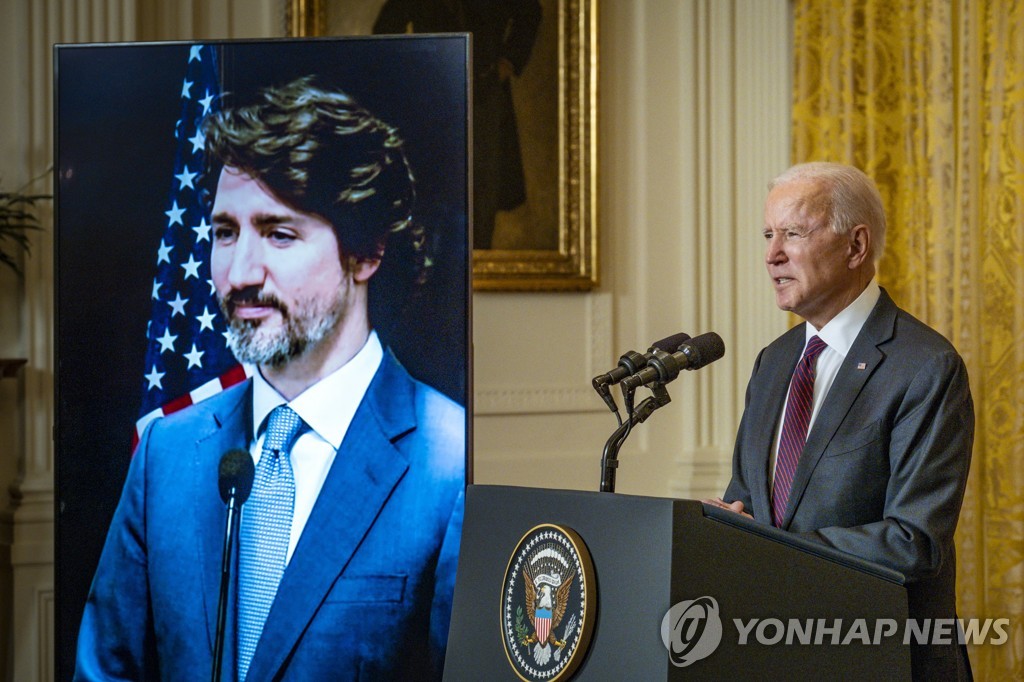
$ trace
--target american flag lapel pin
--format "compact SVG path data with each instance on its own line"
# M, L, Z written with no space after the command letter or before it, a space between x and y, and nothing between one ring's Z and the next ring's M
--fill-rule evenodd
M866 368L866 363L864 362L859 362L857 365L857 370L865 370Z

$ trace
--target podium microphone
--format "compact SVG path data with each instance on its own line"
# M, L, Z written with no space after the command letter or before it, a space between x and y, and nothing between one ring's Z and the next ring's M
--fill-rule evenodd
M679 348L679 346L691 338L688 334L680 332L653 343L646 354L641 354L631 350L621 356L617 367L605 374L596 376L592 381L592 385L613 412L619 411L611 395L608 387L618 383L644 369L657 352L671 353Z
M252 457L248 451L241 449L233 449L228 451L221 457L218 470L218 481L220 496L227 506L227 516L224 539L214 655L211 680L219 682L223 658L225 632L232 551L234 538L238 531L240 509L250 495L254 481L255 469Z
M623 392L631 392L641 386L653 384L665 384L675 379L682 369L693 370L699 369L723 357L725 350L724 342L717 333L709 332L695 337L680 345L677 351L672 353L657 350L645 368L621 381Z

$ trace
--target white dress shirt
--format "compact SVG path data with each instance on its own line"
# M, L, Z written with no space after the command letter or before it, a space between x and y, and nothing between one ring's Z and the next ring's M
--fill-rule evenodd
M812 408L808 431L810 433L819 411L833 383L844 360L880 296L880 289L874 277L862 293L848 306L831 320L820 330L815 329L809 322L805 322L805 350L807 341L816 335L827 344L816 360ZM771 484L773 485L777 457L785 415L785 403L776 428L774 442L770 455Z
M253 424L257 425L255 441L250 445L250 451L257 465L262 450L267 418L272 410L283 404L288 404L310 428L298 438L292 448L290 456L296 487L295 501L290 538L286 561L290 560L324 482L356 411L383 358L383 350L375 331L371 331L367 341L359 352L345 365L307 389L291 401L287 401L264 379L259 371L253 372Z

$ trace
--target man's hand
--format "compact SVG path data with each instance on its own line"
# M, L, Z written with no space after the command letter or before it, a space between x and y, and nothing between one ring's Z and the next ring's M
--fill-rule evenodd
M700 500L702 503L735 512L752 519L752 515L748 513L744 510L743 502L738 500L731 503L727 503L721 498L715 498L713 499L704 499Z

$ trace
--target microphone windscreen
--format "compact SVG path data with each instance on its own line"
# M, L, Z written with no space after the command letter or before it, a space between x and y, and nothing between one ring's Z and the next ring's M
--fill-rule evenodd
M222 500L227 504L232 494L233 488L237 506L243 504L248 498L252 489L255 472L255 468L252 457L248 451L241 449L233 449L224 453L220 460L219 467L219 489Z
M653 343L650 350L660 350L669 353L675 352L681 345L691 339L690 335L684 332L680 332Z
M687 354L690 361L687 369L692 370L699 369L723 357L725 350L724 342L718 334L713 331L696 336L684 344L691 349Z

